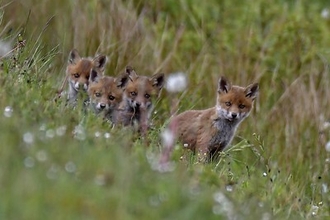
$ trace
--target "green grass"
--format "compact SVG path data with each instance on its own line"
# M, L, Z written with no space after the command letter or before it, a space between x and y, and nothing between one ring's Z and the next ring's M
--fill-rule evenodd
M324 219L330 216L329 172L330 154L324 147L330 139L330 129L324 127L324 123L330 120L330 75L329 71L330 49L330 18L322 18L321 12L330 6L329 1L283 0L268 1L264 0L247 1L229 0L199 1L195 0L165 1L130 0L52 1L0 1L0 41L12 43L12 47L20 40L26 40L25 46L1 59L0 94L0 219L310 219ZM260 82L260 93L253 112L240 126L231 147L221 155L220 159L209 164L199 164L190 152L186 152L178 145L171 158L173 167L167 172L158 171L156 162L162 150L160 134L169 119L172 96L164 90L156 106L157 114L153 114L154 129L148 133L149 146L128 129L114 128L92 114L85 114L79 109L67 108L63 99L55 103L53 99L64 78L68 54L73 47L85 56L93 56L98 53L106 54L109 59L105 74L115 76L123 71L126 65L132 65L139 74L151 75L160 71L166 74L182 71L187 74L189 81L188 88L179 95L179 111L208 108L215 104L216 81L223 75L236 84L244 86L254 82ZM11 110L6 117L5 109L9 106ZM81 133L74 134L78 125Z

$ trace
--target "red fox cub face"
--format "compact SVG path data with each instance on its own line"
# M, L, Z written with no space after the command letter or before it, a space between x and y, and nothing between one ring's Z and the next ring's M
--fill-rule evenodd
M122 111L117 115L116 120L116 124L121 124L125 126L133 125L136 121L140 128L142 123L144 132L146 129L150 113L152 109L152 100L158 97L161 90L164 84L164 73L156 74L150 77L138 75L130 66L127 66L125 71L128 77L128 79L125 90L123 96L123 100Z
M103 112L105 118L112 121L112 115L114 111L118 109L119 105L122 101L123 90L125 86L128 79L127 75L122 74L122 75L116 78L107 76L100 76L93 68L90 76L90 84L88 89L88 93L90 101L90 105L96 114Z
M235 122L240 122L248 116L252 108L253 102L255 99L259 88L258 83L252 84L245 88L238 86L233 85L223 77L221 77L218 84L218 91L216 109L218 114L220 118L223 118Z
M129 66L126 67L126 72L129 78L129 79L124 95L125 99L130 107L138 109L147 109L149 110L152 106L152 99L158 97L159 93L162 88L164 84L164 74L160 73L161 74L156 74L151 77L137 75L137 73Z
M79 90L87 91L89 82L90 73L92 68L95 68L99 72L103 74L104 68L107 60L106 56L102 55L97 56L92 59L90 58L82 58L76 49L73 49L69 55L68 64L66 72L68 76L69 85L69 89L68 100L71 104L76 102L77 96Z

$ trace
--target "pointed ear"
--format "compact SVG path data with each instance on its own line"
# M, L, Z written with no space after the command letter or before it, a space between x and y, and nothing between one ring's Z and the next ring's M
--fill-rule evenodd
M221 93L228 93L231 89L231 83L224 77L220 77L219 81L218 82L218 92Z
M94 60L94 67L98 69L102 72L104 71L107 60L107 57L104 55L99 55L95 57Z
M125 88L129 78L130 77L126 74L121 74L120 76L115 79L115 84L116 82L117 87L119 87L123 89Z
M159 74L154 74L149 80L151 81L153 86L157 87L159 90L163 88L161 87L163 87L165 82L165 78L163 73L157 73Z
M137 76L137 74L134 69L130 66L126 66L125 71L125 72L131 81L133 81Z
M252 84L247 87L246 87L245 91L246 97L251 98L253 100L257 97L259 90L259 84L257 83L253 83L255 84Z
M90 74L89 81L92 82L97 82L98 78L98 74L97 71L93 68L92 67Z
M81 61L81 58L77 50L75 49L74 49L70 51L68 61L69 64L76 64L80 59Z

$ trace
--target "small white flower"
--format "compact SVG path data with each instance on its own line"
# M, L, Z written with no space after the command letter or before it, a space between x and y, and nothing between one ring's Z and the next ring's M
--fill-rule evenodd
M51 139L52 138L56 137L55 136L55 131L52 129L48 129L46 132L46 137Z
M10 53L12 47L10 43L8 42L6 42L0 41L0 57L7 57Z
M97 131L94 133L95 138L96 137L97 138L101 136L101 132Z
M324 8L321 13L321 17L325 19L329 19L330 17L330 10L328 8Z
M46 128L46 124L41 124L41 126L39 128L40 131L45 131L47 127Z
M46 151L42 150L41 150L37 152L36 157L38 161L42 162L47 160L47 155Z
M323 183L322 186L322 193L328 193L329 189L328 190L328 185L325 183Z
M187 79L186 75L182 72L177 72L179 73L174 73L170 75L169 76L167 80L166 86L167 91L174 93L184 91L187 86Z
M30 132L28 132L24 134L23 137L24 142L28 144L32 144L34 140L34 137L32 133Z
M11 117L13 113L13 108L10 106L6 106L4 110L4 116L7 117Z
M24 163L25 167L30 168L32 168L35 164L35 162L33 158L32 157L28 157L24 159Z
M236 216L234 210L234 206L232 202L220 191L214 194L213 197L216 204L213 207L213 213L217 215L224 215L224 213L227 217L227 219L236 219Z
M111 137L110 133L106 132L104 135L104 138L109 139Z
M79 140L81 140L81 141L86 139L86 132L83 126L81 125L77 125L74 130L73 133L75 138Z
M329 140L326 144L325 148L327 152L330 152L330 142Z
M166 147L171 146L174 144L174 140L175 138L173 132L169 129L165 129L161 134L163 145L164 146Z
M59 136L63 136L65 134L67 127L64 125L59 127L56 129L56 134Z
M318 213L319 207L314 205L312 205L311 210L311 214L312 216L316 216Z
M330 121L327 121L323 123L323 130L325 130L329 128L330 126Z
M76 170L76 166L72 161L68 161L70 162L67 162L65 166L65 170L70 173L74 173Z

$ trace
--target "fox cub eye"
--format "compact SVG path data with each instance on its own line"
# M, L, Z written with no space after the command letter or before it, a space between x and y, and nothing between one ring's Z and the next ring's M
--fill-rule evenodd
M137 94L137 93L133 91L134 92L130 92L131 97L132 96L136 96Z
M76 73L72 75L76 78L79 78L80 75L77 73Z
M145 94L145 98L149 99L150 97L150 95L149 94Z
M97 97L100 97L101 95L101 93L97 93L99 92L95 93L96 98Z
M115 98L114 96L110 95L109 96L109 100L113 101Z
M245 107L245 105L241 104L238 106L240 109L244 109Z
M230 106L232 105L231 102L225 102L225 105L229 107Z

